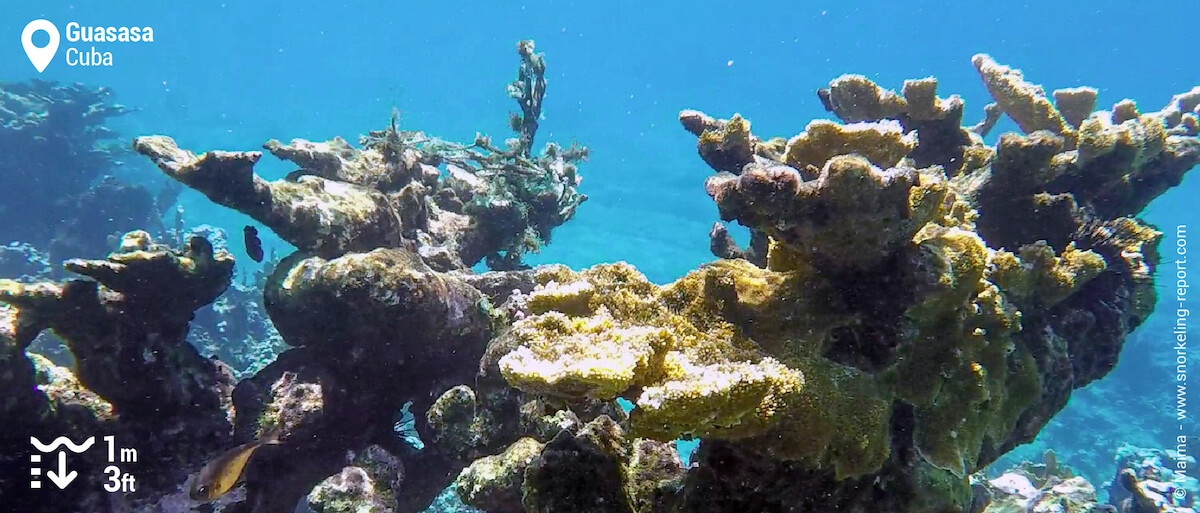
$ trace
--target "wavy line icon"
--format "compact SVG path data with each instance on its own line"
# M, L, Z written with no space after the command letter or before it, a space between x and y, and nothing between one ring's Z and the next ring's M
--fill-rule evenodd
M31 436L30 440L32 445L41 452L50 452L55 450L61 446L63 446L75 453L81 453L89 449L95 443L95 437L89 437L84 443L77 445L65 436L61 436L55 439L48 445L41 442L35 437Z

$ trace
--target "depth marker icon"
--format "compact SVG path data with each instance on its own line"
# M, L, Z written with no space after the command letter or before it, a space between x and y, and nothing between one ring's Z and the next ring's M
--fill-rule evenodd
M41 488L41 481L36 478L41 474L41 468L37 466L31 466L31 488L36 489ZM41 455L37 454L32 454L30 457L31 465L37 464L41 462Z
M75 453L82 453L90 448L95 443L95 437L90 437L83 443L77 445L65 436L60 436L49 444L44 444L35 437L30 437L30 441L34 448L43 453L48 453L57 450L57 468L45 472L46 477L60 489L64 489L78 477L78 472L73 470L67 471L66 451L69 450ZM42 483L38 478L42 473L42 468L38 465L42 460L42 454L31 454L30 458L31 468L31 477L30 486L34 489L42 488Z

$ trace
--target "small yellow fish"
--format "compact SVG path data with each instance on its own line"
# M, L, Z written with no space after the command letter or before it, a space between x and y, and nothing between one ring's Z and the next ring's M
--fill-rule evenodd
M279 428L275 427L256 440L236 447L227 451L208 463L199 473L193 481L189 493L192 500L201 501L213 501L227 493L237 484L246 465L251 457L257 449L264 445L278 443Z

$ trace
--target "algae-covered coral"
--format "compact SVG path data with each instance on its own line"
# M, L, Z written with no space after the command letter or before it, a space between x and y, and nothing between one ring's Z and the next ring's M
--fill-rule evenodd
M980 55L973 60L1000 110L1010 115L1028 135L1005 134L998 148L988 147L974 130L962 127L963 101L936 97L936 79L908 81L900 95L854 75L836 79L819 96L842 121L817 120L789 140L755 137L741 116L722 121L691 110L679 115L685 128L697 135L699 155L718 173L705 184L724 220L737 221L769 241L762 269L745 261L718 261L660 288L622 266L601 266L579 273L544 270L528 300L530 315L516 322L506 336L516 348L498 362L506 379L521 390L579 399L623 396L636 404L629 421L632 434L665 440L678 436L704 436L701 460L726 450L831 477L828 490L861 476L895 476L906 487L937 497L926 480L954 483L1028 439L1065 403L1070 391L1111 370L1121 339L1147 315L1155 295L1149 278L1160 233L1131 216L1200 160L1198 140L1171 125L1170 110L1142 115L1127 106L1078 119L1078 109L1063 113L1019 73ZM696 473L734 497L753 493L741 468ZM960 485L943 488L945 504L961 504ZM841 497L827 504L845 505L864 497ZM1056 95L1064 104L1079 99L1064 93Z
M421 510L451 484L465 503L493 512L949 511L966 510L973 500L968 476L1035 435L1076 389L1110 371L1126 335L1154 305L1153 273L1159 232L1134 216L1200 160L1193 101L1183 94L1158 113L1141 113L1128 102L1094 114L1087 89L1058 92L1054 102L1017 72L980 55L973 60L996 104L979 126L964 127L962 98L939 98L935 78L907 81L899 94L853 74L836 79L817 96L838 119L812 121L790 138L754 136L746 118L717 119L692 110L679 114L684 128L696 135L699 155L716 173L703 183L722 217L752 230L751 248L738 249L724 229L714 229L712 249L721 257L664 286L652 283L631 265L613 262L578 271L555 265L528 269L519 256L538 249L584 200L575 167L587 150L550 144L539 155L531 153L545 91L545 59L522 41L518 79L507 89L522 111L509 117L516 135L502 150L481 134L472 144L457 144L391 125L352 146L344 141L265 143L269 152L300 167L284 179L270 182L253 173L261 152L188 152L164 136L138 137L133 148L152 159L166 175L260 221L300 250L279 262L265 283L264 306L290 349L229 391L219 366L177 346L187 315L228 286L230 258L195 238L180 250L157 246L136 232L109 261L73 263L68 267L100 282L4 284L5 341L24 341L35 331L53 327L81 347L119 343L172 356L113 361L145 374L177 419L191 400L213 431L244 441L278 426L281 443L260 447L245 472L245 496L230 499L226 512L290 511L301 500L316 511ZM80 383L110 400L121 422L146 399L111 391L90 362L80 364ZM1002 111L1028 133L1003 135L993 148L981 138ZM428 444L415 450L392 430L402 407ZM681 436L705 439L691 466L685 469L670 443ZM14 365L20 344L5 342L8 378L32 382L32 365ZM156 307L167 337L127 318ZM172 494L165 481L134 496L146 508ZM49 412L50 398L34 394L5 407ZM78 301L91 316L67 327L62 306ZM195 471L199 464L191 454L177 465ZM482 260L493 272L469 271ZM117 329L137 336L104 338Z
M550 240L552 229L569 220L586 197L578 192L577 164L587 158L588 148L573 144L566 148L549 142L539 156L529 153L545 93L543 57L533 52L533 42L525 41L517 46L523 59L518 79L508 90L526 112L513 118L512 125L519 135L500 149L482 134L467 146L398 127L395 113L388 128L364 136L358 149L339 138L320 144L298 139L286 144L271 139L262 146L275 156L300 166L283 180L266 181L252 171L262 152L208 152L200 156L179 148L171 138L162 136L138 137L133 149L152 159L167 175L205 194L216 203L236 209L264 224L296 247L328 257L375 248L417 244L426 263L442 271L469 268L482 260L495 269L520 268L522 254L535 251Z

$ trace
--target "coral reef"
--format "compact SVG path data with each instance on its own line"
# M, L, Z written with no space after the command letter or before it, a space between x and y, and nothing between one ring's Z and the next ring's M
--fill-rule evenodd
M540 156L529 155L545 88L543 56L532 53L532 41L519 44L522 61L520 79L508 89L526 113L512 118L520 137L509 141L507 150L494 147L488 137L479 135L471 145L456 144L420 133L398 129L395 114L389 127L362 138L362 148L355 148L339 138L321 144L298 139L286 144L272 140L263 145L273 155L301 166L286 179L268 183L252 171L262 152L210 152L199 156L178 148L173 140L164 136L138 137L133 148L151 159L169 176L222 204L251 216L300 249L329 257L381 247L417 246L427 264L438 270L467 269L484 259L492 269L522 268L521 256L549 242L552 229L570 219L586 197L576 191L580 181L575 166L589 154L585 147L548 144Z
M47 81L33 80L19 83L0 83L0 180L7 185L0 192L0 215L11 216L29 212L42 213L35 216L21 216L23 222L7 222L0 226L0 240L26 243L46 254L55 262L77 255L100 255L112 250L109 238L135 229L158 230L159 214L175 200L169 193L158 199L145 186L127 183L111 175L120 167L119 160L129 151L114 141L117 134L106 126L106 120L131 112L127 107L112 102L113 93L105 88L90 89L80 84L62 85Z
M846 508L870 503L871 490L909 490L922 498L888 508L926 510L965 507L969 499L965 477L1034 435L1064 403L1072 390L1110 371L1125 335L1146 317L1155 297L1150 279L1159 232L1124 213L1098 209L1092 196L1045 188L1063 175L1053 168L1079 156L1061 136L1045 132L1003 137L998 149L985 146L976 132L961 127L962 101L937 99L935 80L909 81L900 96L853 76L835 81L820 97L850 126L820 120L791 140L755 138L743 117L718 120L692 110L680 114L682 125L697 136L700 156L719 173L705 184L725 220L736 220L767 241L763 266L731 260L712 263L667 286L655 286L626 265L603 265L579 273L554 266L535 270L533 289L519 296L511 328L491 343L499 373L521 392L576 402L626 398L635 405L628 422L629 434L665 441L680 436L705 438L684 489L703 489L728 501L719 507L696 502L684 491L682 509L725 511L755 504ZM1052 193L1063 222L1039 225L1030 208L994 213L988 201L1002 197L1047 202ZM994 91L1000 111L1016 110L1024 100L1007 98L1035 91L1010 73L1002 77L1010 87ZM1153 173L1146 158L1115 162L1107 175ZM1176 138L1173 167L1192 168L1191 138ZM714 252L725 257L747 252L730 245L727 233L713 229ZM1044 237L1003 232L1014 225L1034 224ZM793 487L764 491L747 484L782 479ZM1054 493L1082 494L1081 505L1095 494L1077 483ZM1154 197L1129 187L1130 197Z
M1173 451L1145 449L1124 445L1117 449L1115 455L1116 471L1113 479L1105 484L1108 497L1106 503L1096 495L1097 488L1085 478L1076 475L1070 467L1060 464L1054 451L1047 450L1041 463L1024 461L994 478L988 478L981 473L971 476L972 496L971 513L1043 512L1078 513L1105 511L1116 513L1187 513L1193 511L1193 494L1198 490L1195 477L1178 474L1170 469L1180 464L1193 468L1194 458L1179 455Z
M294 347L253 376L239 383L233 397L238 413L235 429L248 435L270 425L283 426L285 437L281 445L261 448L247 474L247 511L274 511L294 501L322 479L341 468L344 453L373 443L399 451L400 442L392 432L393 416L407 400L413 400L421 413L445 385L466 382L474 371L470 361L478 362L490 332L489 318L479 305L483 298L477 290L450 275L440 275L423 264L417 254L401 249L378 249L368 253L352 253L331 261L299 254L284 259L267 284L266 307L284 339ZM279 468L296 468L280 480ZM426 472L435 472L434 461L425 464ZM436 491L428 496L410 500L431 500Z
M26 448L13 456L28 458L28 435L61 432L90 435L101 431L136 444L143 457L133 468L144 476L142 485L149 487L172 485L186 478L185 466L200 462L228 439L232 377L221 363L201 357L184 339L193 311L213 301L229 284L234 260L225 252L215 252L206 239L192 237L184 248L171 248L154 243L146 232L130 232L123 237L120 249L103 260L68 260L63 267L86 278L61 283L0 281L0 298L11 330L4 334L5 389L28 391L18 401L4 401L5 418L27 421L5 432L20 441L5 446ZM43 330L52 330L66 342L77 363L74 373L54 366L35 354L23 358L24 351ZM28 383L39 380L46 383L36 388ZM87 496L81 500L105 500Z
M72 439L83 439L100 429L108 431L112 423L113 405L80 386L78 379L67 369L58 367L40 355L25 355L22 339L29 337L22 326L17 308L0 303L0 384L6 391L0 403L0 414L5 420L5 429L0 431L0 444L9 449L0 455L0 469L25 469L33 450L28 441L32 435L44 440L47 433L61 434ZM80 509L103 511L107 505L104 498L80 492L86 488L99 487L98 475L103 462L95 458L75 462L74 467L81 477L78 487L59 494L43 497L32 494L25 479L0 479L0 492L5 498L6 506L15 510L35 511L39 508L64 511ZM5 282L6 287L12 287L11 282Z
M422 427L432 401L453 385L470 382L502 315L461 271L484 259L493 268L521 268L520 255L549 241L551 229L569 219L585 197L577 192L576 164L587 156L585 147L548 145L538 157L528 154L544 89L544 61L527 42L520 45L522 64L519 80L532 88L510 87L526 115L518 128L519 138L501 150L482 135L471 145L459 145L392 126L362 138L362 148L353 148L339 139L325 143L270 141L265 149L302 167L283 180L269 183L252 173L259 152L210 152L200 156L178 149L168 137L135 138L134 149L150 157L170 177L252 217L301 249L275 265L266 281L262 305L291 349L238 383L232 394L234 439L247 440L272 427L281 427L280 443L259 448L244 475L246 493L225 507L229 511L283 511L307 495L310 509L332 511L369 505L409 510L430 503L466 464L438 446L415 449L392 431L395 414L408 403ZM368 464L345 457L375 446L376 462L392 458L391 468L412 466L423 470L404 479L405 494L394 493L398 484L372 472ZM221 339L208 328L196 339L199 344Z
M399 492L404 477L402 463L395 457L379 446L371 446L349 458L351 465L344 467L341 472L328 478L313 488L305 500L305 505L314 513L353 513L367 511L378 513L394 512L395 494Z
M670 445L643 439L629 439L611 418L603 415L574 431L565 429L544 444L529 438L522 438L507 448L502 454L478 459L461 473L455 485L465 503L490 512L618 511L639 512L668 511L677 499L684 472L678 456Z
M267 278L278 261L272 250L270 259L260 268L251 273L243 272L240 280L234 280L222 295L212 303L197 310L190 324L187 340L205 356L218 359L227 365L237 379L250 376L271 362L288 347L272 324L263 304L262 293ZM210 241L215 249L229 251L229 238L224 229L205 224L185 230L180 216L178 225L168 231L167 237L181 245L193 236L200 236Z
M1171 450L1147 449L1124 444L1116 450L1114 457L1116 468L1114 477L1108 484L1109 501L1115 505L1125 504L1139 513L1146 511L1154 512L1185 508L1195 509L1195 495L1200 492L1200 482L1195 478L1177 470L1196 468L1196 461L1194 457ZM1147 508L1147 502L1154 506ZM1176 493L1177 489L1183 493Z
M1180 108L1195 107L1194 93L1178 95L1161 111L1140 114L1129 100L1117 104L1111 111L1097 111L1083 118L1080 109L1094 103L1078 96L1094 96L1094 92L1058 92L1055 96L1067 111L1065 115L1051 106L1042 88L1025 82L1019 72L996 64L987 55L977 55L973 60L990 92L996 97L1002 110L1017 122L1027 136L1007 135L1001 139L989 176L980 175L979 180L987 182L976 193L980 215L1004 222L1007 213L1037 211L1035 222L981 224L980 233L997 246L1013 248L1041 239L1061 247L1063 239L1055 234L1073 226L1078 229L1087 211L1103 219L1134 215L1165 190L1180 183L1183 174L1200 162L1200 144L1194 135L1188 135L1185 121L1197 117L1180 114Z
M1071 391L1110 371L1125 335L1146 317L1155 298L1150 279L1159 233L1131 216L1199 161L1196 137L1166 134L1182 123L1165 113L1141 114L1127 105L1079 118L1088 92L1060 92L1064 115L1018 73L979 55L974 60L1000 111L1012 116L1029 135L1005 134L995 150L961 125L962 100L936 98L934 79L908 81L899 95L856 75L838 78L818 96L848 126L820 120L782 147L749 133L749 123L737 115L727 121L685 110L680 122L698 137L699 155L719 173L706 184L723 217L770 237L764 271L717 262L666 288L683 290L688 280L702 281L704 288L683 294L672 312L686 316L695 304L716 303L694 317L725 337L694 335L685 343L667 342L667 369L672 352L712 337L731 341L721 365L779 361L785 368L773 376L800 375L797 392L768 386L751 393L765 403L748 402L750 415L728 423L738 429L722 432L718 421L695 433L683 404L672 408L680 425L665 434L698 434L706 438L699 455L704 476L706 453L745 460L765 453L781 461L757 472L795 472L794 466L844 482L858 475L897 475L912 489L927 475L950 484L1028 439L1064 404ZM630 331L627 323L682 335L689 331L641 306L601 319L564 297L556 311L517 321L512 334L542 322L545 332L601 328L605 339ZM696 383L672 382L669 369L636 373L623 394L639 405L630 418L636 433L642 400L656 400L658 386L703 395ZM579 351L578 358L546 353L541 385L569 395L582 376L563 379L550 361L603 361ZM811 445L834 448L828 456L803 452L813 417L831 420L835 440ZM839 424L838 404L867 405L878 400L883 412ZM672 303L636 289L607 297L644 296L651 303ZM712 478L714 482L737 482L749 471L744 462L739 473ZM961 486L943 488L942 500L961 501ZM858 386L832 387L820 381L832 374ZM546 347L536 336L514 354ZM626 335L623 356L639 354ZM1176 111L1189 106L1184 95L1171 101ZM538 392L517 376L512 384ZM655 426L673 428L654 414ZM560 314L579 320L551 322ZM858 444L835 441L842 434Z
M48 258L29 243L14 242L0 248L0 275L12 277L17 280L26 282L49 278L53 270Z
M206 356L217 358L228 365L238 379L252 375L273 361L288 346L271 322L262 304L261 285L249 286L235 282L213 303L197 311L188 340Z
M995 483L969 477L1036 434L1073 392L1110 371L1127 335L1152 309L1159 231L1132 216L1200 160L1200 141L1187 133L1192 96L1180 95L1159 113L1141 114L1131 102L1089 115L1088 91L1061 91L1057 107L1017 72L979 55L974 61L996 103L979 126L963 127L963 100L938 98L935 78L908 81L898 94L858 76L840 77L817 95L841 121L815 120L794 137L759 138L740 115L724 120L685 110L679 120L697 139L698 154L717 173L704 183L722 218L751 228L751 247L739 249L724 230L713 228L712 249L724 257L659 286L625 263L603 264L579 271L555 265L526 269L520 255L538 249L584 200L575 167L587 150L550 144L538 157L530 154L544 95L545 60L522 41L518 79L508 89L522 110L511 118L516 135L502 150L481 135L468 146L389 126L352 146L342 140L267 142L264 149L301 167L284 179L270 182L253 173L261 152L187 152L165 136L138 137L133 144L169 177L255 219L298 248L270 269L261 303L288 349L235 384L225 367L202 357L182 339L193 313L228 289L233 260L197 236L178 251L152 244L145 233L130 233L108 261L70 261L67 268L97 280L57 284L3 282L6 381L29 384L37 379L30 360L17 357L37 332L53 327L79 358L78 383L102 397L131 429L187 419L187 451L159 458L175 468L133 497L144 504L170 500L205 456L277 428L280 442L259 447L244 472L245 487L220 506L232 513L290 511L302 502L311 511L419 511L451 487L467 505L493 512L964 511L1087 511L1096 505L1095 488L1050 460ZM23 416L67 402L104 410L58 371L45 371L60 386L27 392L4 406ZM1029 133L1003 135L994 149L981 139L1001 111ZM704 440L685 469L673 444L678 437ZM1149 496L1149 477L1131 472L1133 497ZM115 374L135 385L115 387ZM469 271L481 261L493 272Z
M65 269L95 281L76 280L64 284L0 282L0 301L18 307L18 344L27 344L42 330L51 329L64 338L79 362L77 371L82 384L114 403L123 419L146 417L168 418L189 410L188 415L197 415L196 408L204 405L220 410L220 403L206 396L218 374L196 354L176 345L184 336L194 310L214 300L228 285L234 260L226 253L216 253L205 239L193 238L180 253L153 243L146 232L132 232L124 236L120 249L105 260L68 260ZM163 378L177 376L178 382Z
M1011 513L1026 512L1049 513L1086 513L1104 511L1116 511L1110 506L1101 505L1094 486L1083 477L1074 476L1068 467L1060 467L1052 451L1048 451L1042 464L1025 462L995 478L989 479L977 474L971 477L973 500L969 511L973 513Z
M1013 467L1021 460L1031 458L1052 447L1061 460L1069 461L1078 474L1099 485L1113 478L1114 454L1096 449L1130 444L1140 447L1152 447L1174 439L1179 427L1161 420L1176 417L1175 404L1162 401L1160 394L1149 391L1147 376L1164 376L1173 378L1176 370L1176 360L1163 358L1155 351L1162 339L1159 334L1172 331L1173 321L1168 315L1152 315L1124 342L1119 364L1103 379L1073 392L1068 406L1056 415L1038 434L1033 443L1016 448L991 465L992 470ZM1109 487L1097 486L1102 499Z

